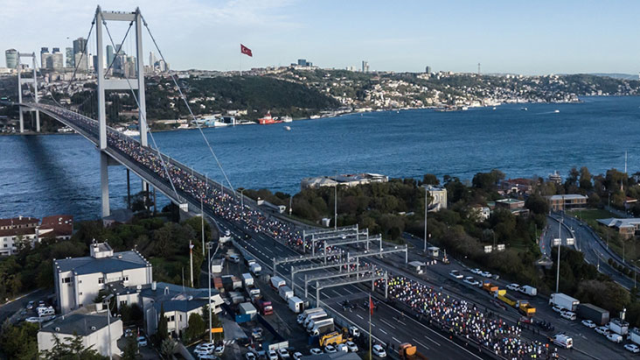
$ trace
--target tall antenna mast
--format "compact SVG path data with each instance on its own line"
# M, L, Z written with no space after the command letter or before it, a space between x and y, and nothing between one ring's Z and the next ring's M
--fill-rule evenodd
M477 73L479 77L481 74L481 65L482 64L478 63L478 73Z

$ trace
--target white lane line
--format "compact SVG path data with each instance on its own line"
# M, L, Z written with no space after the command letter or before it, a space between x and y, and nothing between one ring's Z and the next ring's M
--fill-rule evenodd
M337 295L335 296L340 296L342 295L335 290L332 290L333 293Z
M379 320L384 323L393 329L395 329L397 328L388 322L382 319Z
M397 320L397 322L402 324L406 326L407 324L399 320Z
M427 336L428 335L424 335L425 338L430 341L434 343L439 346L441 346L441 344Z
M355 315L362 320L364 320L364 319L361 315L357 314Z
M401 343L401 341L394 337L392 337L392 339L399 343Z
M344 290L350 294L354 294L355 293L345 288Z
M386 331L381 328L380 331L386 335L388 334Z
M412 339L414 342L423 347L427 349L428 351L429 347L415 339Z

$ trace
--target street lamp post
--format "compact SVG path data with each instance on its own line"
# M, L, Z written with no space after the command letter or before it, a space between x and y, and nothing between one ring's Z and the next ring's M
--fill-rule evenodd
M558 241L557 243L558 251L557 268L556 289L556 293L560 292L559 291L559 286L560 266L560 255L562 243L561 231L562 223L562 218L560 218L559 223Z
M425 217L424 242L424 252L426 256L427 250L427 243L428 233L427 228L428 224L427 220L428 216L428 192L425 186Z
M112 297L113 299L114 294L110 294L102 301L107 303L107 309L108 329L108 342L109 340L108 347L109 359L112 360L112 348L111 350L112 342L111 336L110 321L110 315L111 317L110 310L110 301Z
M243 212L244 210L244 197L243 193L246 189L242 188L244 189L240 190L241 198L241 208Z
M212 322L211 295L211 266L210 264L211 256L210 252L213 245L212 242L208 242L207 244L208 260L208 288L209 296L208 300L209 304L208 308L209 314L208 313L209 321L209 342L213 344L212 337Z

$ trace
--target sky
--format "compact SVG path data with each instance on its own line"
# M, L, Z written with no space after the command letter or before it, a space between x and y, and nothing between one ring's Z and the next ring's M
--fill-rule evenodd
M368 61L371 70L422 72L428 64L435 71L475 72L479 62L483 73L549 74L578 73L618 73L637 74L640 70L639 21L640 1L539 0L535 1L435 1L321 0L140 0L136 2L105 0L100 3L103 10L133 11L138 5L171 69L237 70L258 67L287 65L303 58L323 68L343 69L349 66L360 68L363 60ZM27 6L24 0L0 0L0 50L15 48L22 52L39 52L41 47L60 47L63 53L75 38L87 36L97 4L86 0L29 0ZM108 26L115 43L120 43L129 24L110 22ZM146 33L144 41L145 63L149 60L149 50L159 54ZM123 49L130 54L134 51L133 31ZM253 50L253 57L239 54L241 43ZM88 44L95 55L95 36ZM110 43L105 32L105 46ZM0 66L4 66L5 60L3 55Z

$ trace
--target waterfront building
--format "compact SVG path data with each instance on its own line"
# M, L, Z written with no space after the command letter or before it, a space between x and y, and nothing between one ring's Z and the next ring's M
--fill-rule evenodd
M98 295L99 291L114 283L123 286L133 286L150 284L152 280L152 265L140 253L135 250L114 253L110 246L106 243L93 243L90 247L90 256L54 260L53 268L55 281L55 289L58 310L63 314L92 303Z
M577 194L566 194L564 195L555 195L546 197L549 202L551 210L556 211L568 209L576 209L585 208L587 205L588 196Z
M17 50L13 49L9 49L5 51L6 65L7 68L13 69L17 68L18 60L18 54Z
M424 190L428 191L429 195L432 199L430 201L429 211L438 211L442 209L447 209L447 188L430 185L426 185Z

